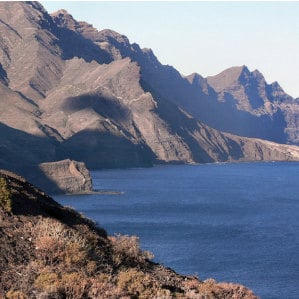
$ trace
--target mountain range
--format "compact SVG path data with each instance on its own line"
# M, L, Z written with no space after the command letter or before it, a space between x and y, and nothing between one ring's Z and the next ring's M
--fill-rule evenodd
M0 167L17 172L48 191L53 191L53 180L40 164L68 159L84 162L89 169L147 166L160 163L197 163L239 161L280 160L299 160L299 137L298 133L299 111L298 101L285 93L276 81L269 85L259 71L250 72L246 66L233 67L215 76L204 78L196 73L184 77L171 66L161 64L151 49L141 49L138 44L131 44L126 36L108 29L98 30L88 23L76 21L67 11L61 10L50 15L38 2L0 2L0 132L1 136L0 151Z

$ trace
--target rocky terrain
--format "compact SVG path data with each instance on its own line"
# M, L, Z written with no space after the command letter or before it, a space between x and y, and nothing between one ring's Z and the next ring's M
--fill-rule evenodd
M137 237L121 236L107 236L105 230L96 226L93 222L71 209L62 206L21 177L9 172L0 171L0 272L0 298L138 298L221 298L252 299L257 298L250 290L243 286L230 283L218 283L212 279L201 281L196 277L179 275L172 270L161 265L151 262L152 254L141 250L139 246Z
M296 101L284 93L277 83L269 85L264 82L261 74L257 72L250 73L246 67L232 69L212 78L202 78L198 73L184 78L174 68L161 64L150 49L142 49L136 44L131 44L125 36L107 29L98 31L89 24L77 21L63 9L50 16L38 2L0 2L0 95L0 132L2 137L0 147L0 167L17 172L49 192L75 192L86 189L85 181L77 178L65 180L65 176L74 175L68 168L47 167L43 164L69 160L82 162L90 169L148 166L159 163L200 163L220 161L299 160L299 149L295 146L283 145L255 138L243 138L232 134L262 138L282 143L296 143L297 111ZM71 181L84 184L76 188L65 187ZM61 169L67 171L61 175Z

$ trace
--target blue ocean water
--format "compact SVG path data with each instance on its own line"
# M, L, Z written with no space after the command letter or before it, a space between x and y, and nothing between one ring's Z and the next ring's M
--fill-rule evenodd
M214 278L218 281L235 282L246 285L262 298L269 299L283 298L288 299L299 299L299 163L270 163L250 163L162 166L144 169L106 170L92 173L95 188L99 189L119 191L123 194L105 195L55 196L56 200L65 205L72 206L94 220L111 234L119 233L139 236L142 248L153 252L157 261L183 274L197 274L200 279Z

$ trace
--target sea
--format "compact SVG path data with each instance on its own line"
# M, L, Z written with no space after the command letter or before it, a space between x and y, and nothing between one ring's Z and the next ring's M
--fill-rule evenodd
M61 204L73 207L95 221L111 235L120 234L138 236L142 249L151 251L155 256L154 260L182 274L196 275L202 280L213 278L220 282L234 282L242 284L253 290L260 298L271 299L299 299L299 162L258 162L256 163L219 163L199 165L185 165L157 166L150 168L121 169L94 171L92 176L95 189L102 190L104 194L54 196Z

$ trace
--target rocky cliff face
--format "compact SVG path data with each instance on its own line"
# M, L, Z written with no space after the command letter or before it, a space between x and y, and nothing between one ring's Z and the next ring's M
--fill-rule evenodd
M83 193L88 193L93 191L92 180L89 172L84 163L67 159L62 161L42 163L38 165L42 171L57 187L57 189L52 191L54 193L58 193L62 191L68 193L74 193L78 194ZM39 186L44 190L48 190L49 187L44 180L39 181ZM38 182L38 177L33 180Z
M297 143L297 137L290 133L295 124L290 119L291 107L298 110L298 103L284 92L277 82L270 84L266 82L262 74L257 70L250 72L246 66L234 67L227 70L216 76L207 78L208 83L217 93L218 100L227 106L231 106L233 111L230 113L236 115L244 115L243 118L236 120L243 125L239 126L237 122L232 121L227 129L230 132L251 137L258 137L283 143ZM239 127L235 133L233 127ZM245 128L248 128L246 133Z
M200 281L195 276L183 276L176 273L172 270L149 260L151 254L140 249L137 236L125 236L109 237L103 229L98 227L90 220L73 210L62 206L22 178L12 173L0 171L0 267L1 271L0 280L0 298L144 298L174 298L179 296L185 298L240 298L253 299L257 298L250 290L243 286L230 283L218 283L214 280Z
M38 2L2 2L0 6L0 91L1 95L0 112L1 150L0 167L16 171L28 177L32 169L54 186L57 182L47 179L44 166L39 168L40 163L69 159L84 162L88 168L95 169L114 167L148 166L157 163L181 163L252 160L298 160L297 148L277 145L259 140L238 137L217 131L206 124L225 131L284 142L296 135L296 116L284 112L283 105L296 111L294 101L283 93L277 84L255 83L264 80L258 72L252 74L245 68L236 68L215 78L203 78L196 73L184 79L173 67L162 65L150 49L142 49L136 44L131 44L126 37L111 30L97 30L87 23L77 21L63 9L50 16ZM292 127L285 127L285 123L292 123Z
M222 131L228 132L242 136L260 138L281 143L298 144L297 116L299 111L299 102L286 94L277 82L268 84L262 74L257 70L250 72L246 66L240 67L232 67L215 76L206 78L201 78L200 82L196 79L199 75L193 74L185 78L193 85L195 94L189 101L177 101L190 112L192 110L192 115L199 119L203 120L212 127ZM205 97L201 96L204 91Z

